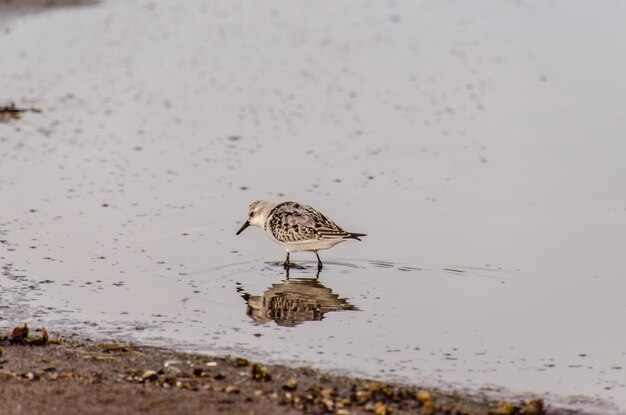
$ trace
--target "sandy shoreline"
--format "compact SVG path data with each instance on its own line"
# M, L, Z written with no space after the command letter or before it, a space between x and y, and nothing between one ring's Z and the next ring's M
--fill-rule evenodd
M343 376L333 376L308 368L294 368L278 365L261 365L242 358L183 353L167 349L119 343L101 343L68 339L53 339L32 330L29 338L20 338L20 333L4 334L0 341L0 398L3 402L0 413L13 414L39 413L54 414L77 413L85 414L150 412L154 414L177 413L284 414L450 414L575 414L583 412L552 408L541 400L503 402L483 397Z

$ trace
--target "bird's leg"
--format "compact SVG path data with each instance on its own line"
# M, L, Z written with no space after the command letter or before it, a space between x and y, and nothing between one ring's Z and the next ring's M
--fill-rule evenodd
M317 264L318 271L322 270L323 266L322 262L317 251L315 251L316 257L317 255L318 265Z
M287 252L286 261L285 259L284 265L283 263L285 269L289 269L290 264L289 257L290 259L290 254L291 253Z

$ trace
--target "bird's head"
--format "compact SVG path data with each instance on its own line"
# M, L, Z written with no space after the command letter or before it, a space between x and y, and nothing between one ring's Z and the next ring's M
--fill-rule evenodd
M242 226L237 232L236 235L238 235L250 225L259 227L263 228L271 211L276 205L272 202L260 200L261 201L256 201L250 204L248 212L248 217Z

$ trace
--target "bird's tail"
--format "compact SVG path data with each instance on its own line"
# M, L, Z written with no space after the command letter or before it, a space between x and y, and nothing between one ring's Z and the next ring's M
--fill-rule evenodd
M355 239L361 241L360 237L368 236L366 235L368 234L358 233L350 233L345 237L348 238Z

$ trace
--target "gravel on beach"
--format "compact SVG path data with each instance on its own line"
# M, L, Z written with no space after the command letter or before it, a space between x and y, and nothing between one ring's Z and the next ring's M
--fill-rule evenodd
M444 391L343 376L328 375L310 368L259 364L240 357L218 357L201 354L182 353L167 349L119 343L106 343L69 339L51 339L45 329L30 330L24 325L0 337L0 414L65 414L70 413L93 414L129 414L148 412L152 414L186 413L211 414L374 414L379 415L402 414L485 414L496 415L519 414L574 414L579 412L550 407L540 398L516 401L497 401L484 396Z

